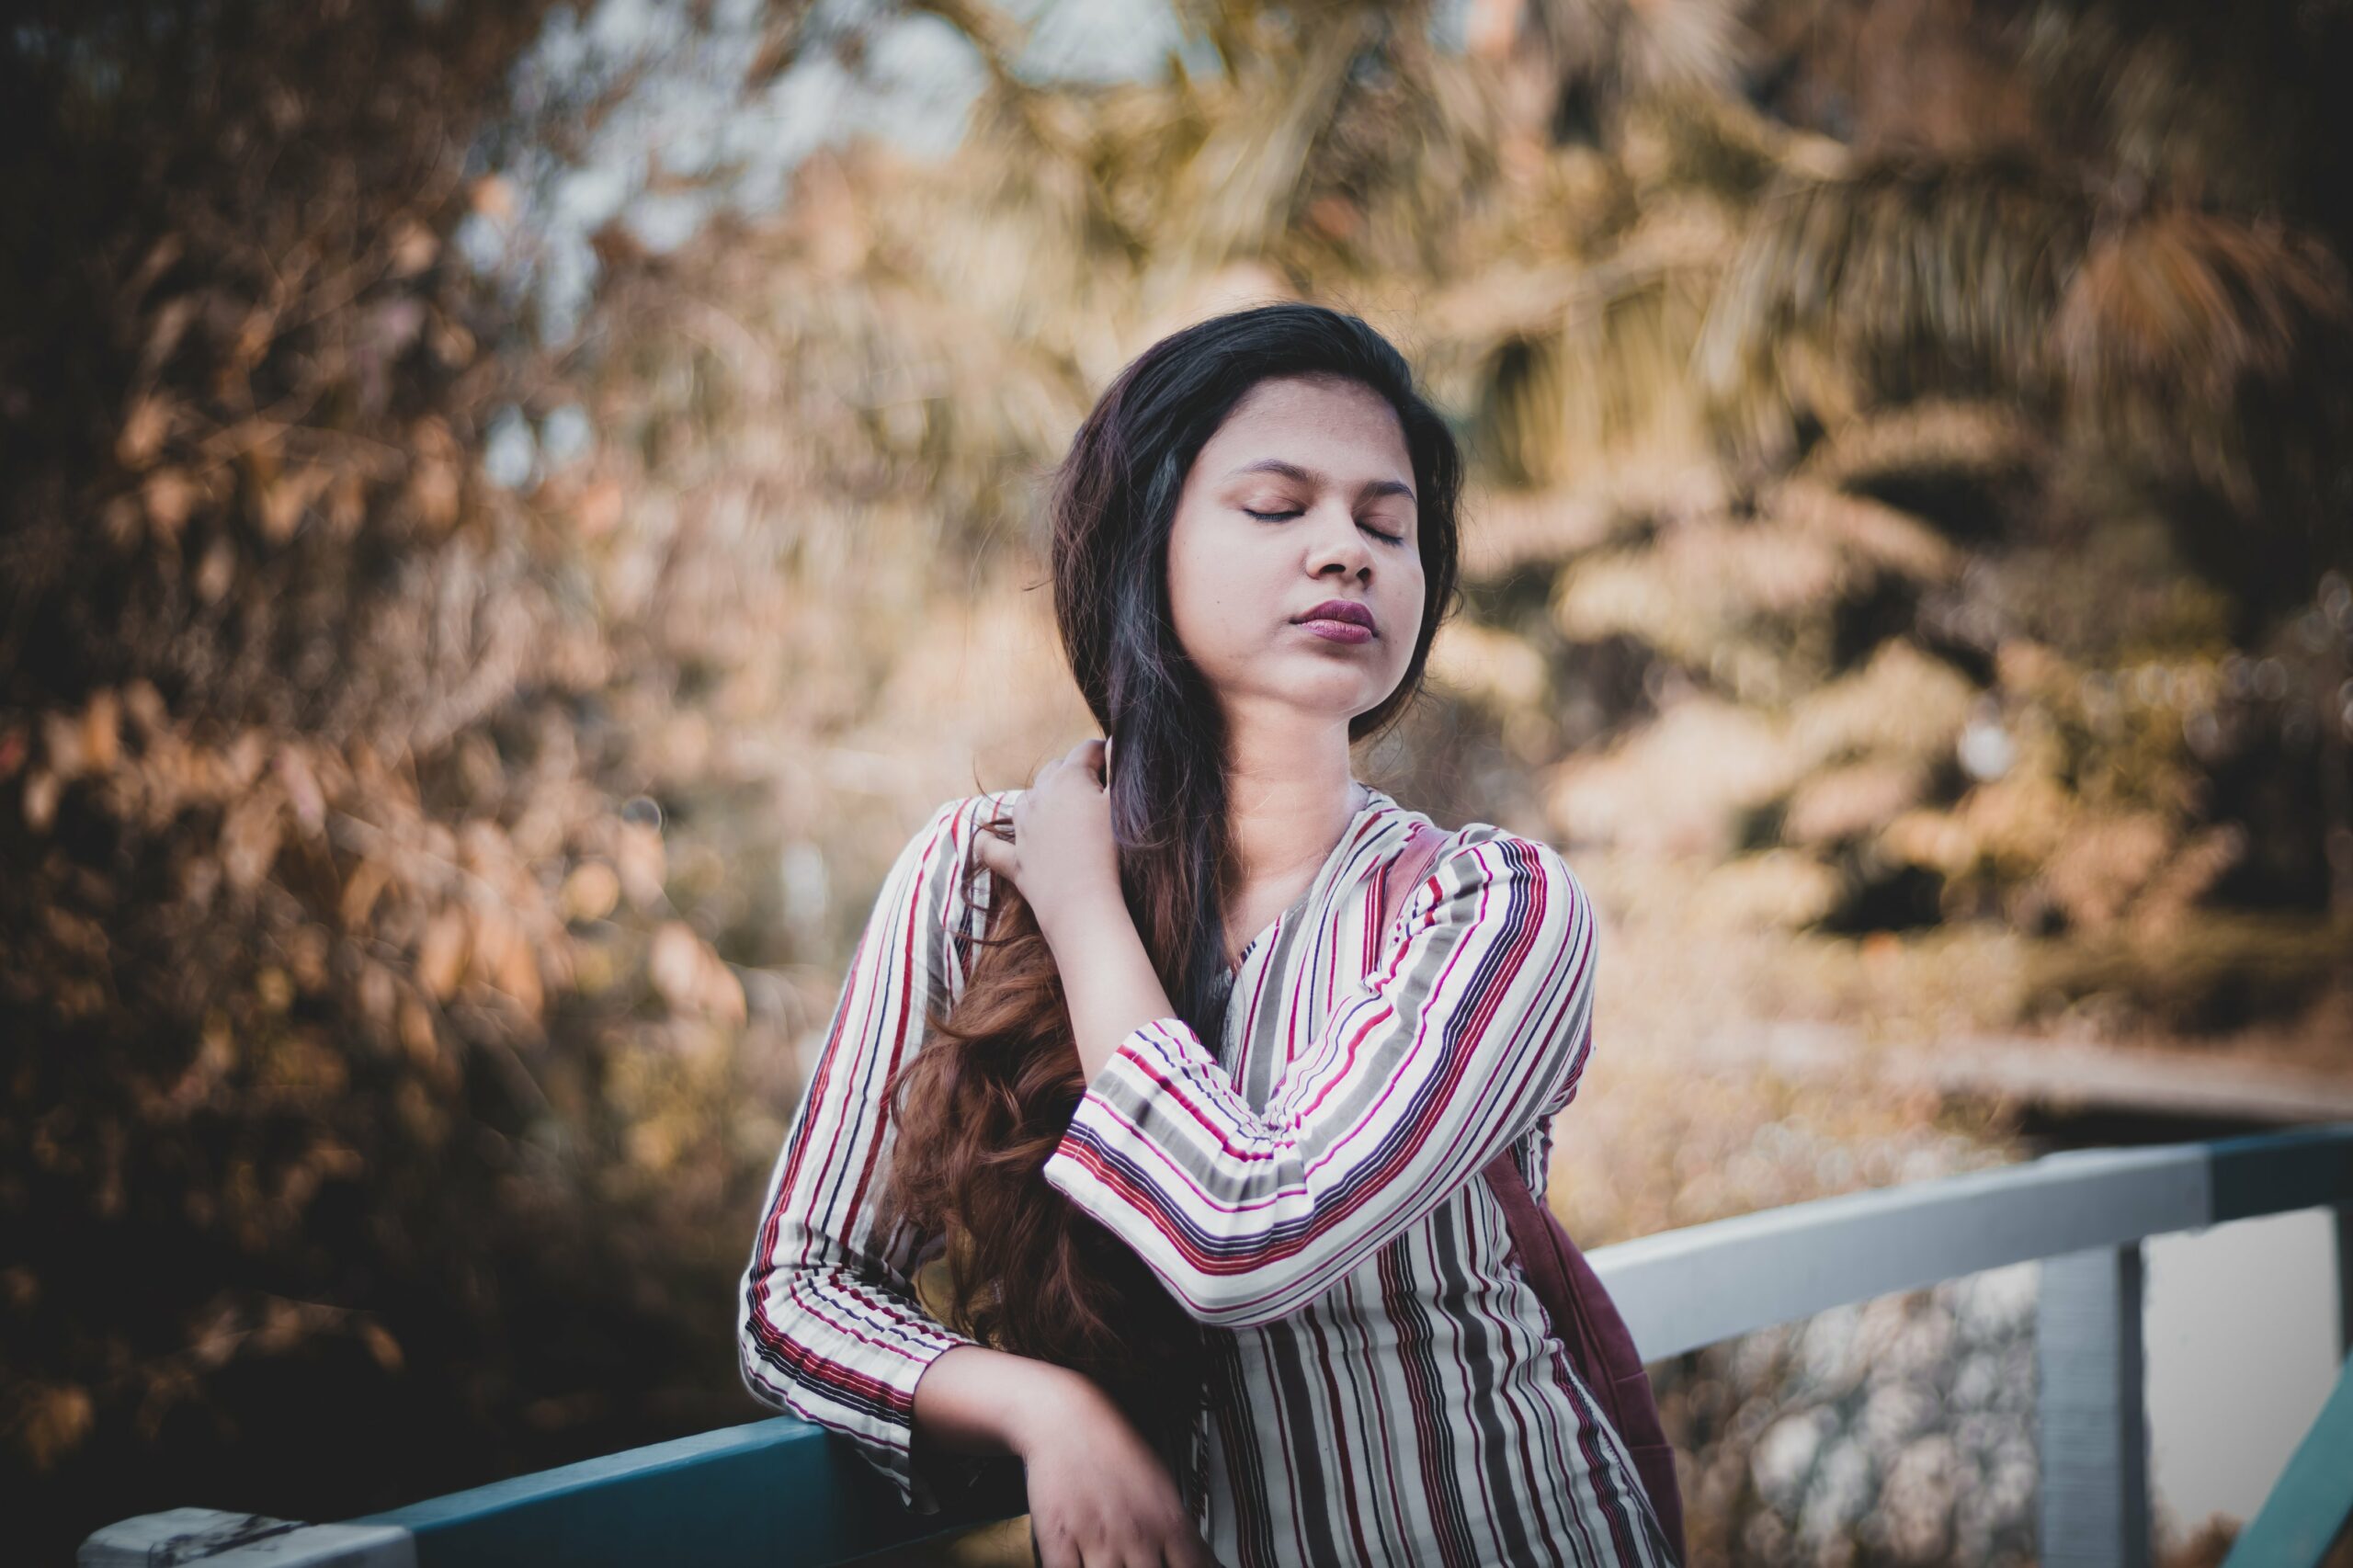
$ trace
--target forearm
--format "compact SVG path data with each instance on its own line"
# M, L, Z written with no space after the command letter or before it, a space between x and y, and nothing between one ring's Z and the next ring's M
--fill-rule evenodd
M1111 895L1064 911L1042 930L1056 960L1084 1072L1091 1082L1124 1040L1134 1028L1175 1011L1122 898Z
M914 1392L913 1421L917 1442L944 1451L969 1454L1028 1454L1040 1431L1065 1418L1073 1406L1096 1395L1097 1390L1082 1375L1053 1364L975 1345L956 1346L937 1358L920 1377Z
M1594 931L1587 900L1556 854L1517 838L1468 846L1432 870L1435 894L1407 904L1408 938L1396 955L1327 1012L1262 1105L1253 1103L1184 1019L1154 1017L1128 1033L1094 1075L1043 1175L1047 1182L1129 1244L1198 1320L1229 1327L1267 1322L1295 1310L1420 1218L1572 1090L1589 1047Z
M1176 1568L1217 1568L1192 1524L1179 1487L1165 1460L1102 1391L1084 1375L1048 1362L967 1345L937 1357L916 1385L913 1414L917 1443L979 1456L1008 1452L1019 1456L1033 1551L1042 1547L1047 1562L1165 1562Z

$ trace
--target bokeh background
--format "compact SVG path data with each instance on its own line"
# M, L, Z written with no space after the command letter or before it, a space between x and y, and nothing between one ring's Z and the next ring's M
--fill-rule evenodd
M1489 820L1560 846L1606 917L1597 1058L1560 1134L1552 1201L1586 1244L2097 1142L2353 1115L2353 7L2339 0L1459 0L1416 5L1232 0L29 0L0 43L0 1516L25 1561L58 1561L101 1522L185 1503L324 1519L763 1414L737 1381L730 1322L760 1192L881 872L913 824L947 797L1015 784L1088 730L1052 641L1036 514L1043 477L1108 377L1160 333L1219 308L1295 296L1358 311L1410 354L1473 454L1466 610L1438 641L1430 693L1358 772L1446 823ZM1659 1369L1700 1563L2032 1562L2031 1265L1755 1335ZM2166 1433L2196 1426L2272 1474L2321 1395L2290 1366L2253 1410L2157 1403L2161 1544L2171 1562L2211 1562L2234 1526ZM2232 1267L2249 1290L2211 1332L2262 1342L2264 1303L2328 1281L2310 1229Z

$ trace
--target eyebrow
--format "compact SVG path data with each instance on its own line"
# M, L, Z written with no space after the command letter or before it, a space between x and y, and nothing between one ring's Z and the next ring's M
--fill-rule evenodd
M1269 458L1242 466L1229 472L1226 478L1258 472L1273 473L1313 484L1326 483L1327 477L1320 472L1282 460ZM1377 480L1367 483L1359 494L1359 501L1391 495L1402 495L1410 501L1416 499L1410 486L1398 480Z

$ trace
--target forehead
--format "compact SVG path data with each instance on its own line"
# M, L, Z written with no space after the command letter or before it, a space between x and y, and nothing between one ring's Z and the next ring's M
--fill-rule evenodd
M1202 449L1194 476L1216 483L1236 466L1265 458L1282 459L1325 472L1345 484L1380 479L1410 480L1411 457L1396 413L1384 397L1361 383L1336 377L1286 377L1261 380L1243 396Z

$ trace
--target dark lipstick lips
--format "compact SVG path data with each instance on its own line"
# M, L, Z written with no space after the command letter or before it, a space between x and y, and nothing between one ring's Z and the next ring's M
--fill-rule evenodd
M1297 619L1299 622L1319 619L1328 619L1345 621L1364 626L1369 630L1378 631L1373 617L1367 608L1354 602L1335 599L1323 602Z

